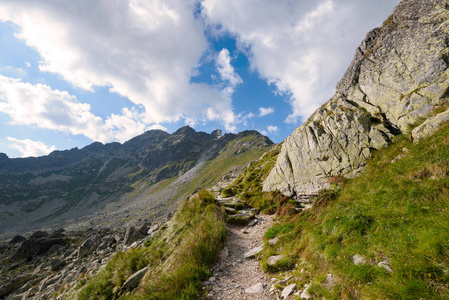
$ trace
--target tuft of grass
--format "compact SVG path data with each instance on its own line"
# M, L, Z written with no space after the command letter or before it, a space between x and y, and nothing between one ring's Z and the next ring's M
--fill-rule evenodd
M78 299L111 299L115 298L120 290L120 288L129 276L148 265L149 261L143 248L135 248L125 252L119 252L111 259L103 270L99 274L88 281L84 279L81 285L84 285L78 296Z
M287 233L291 231L293 227L293 223L289 222L284 222L286 223L277 223L266 231L264 237L266 239L271 239L277 236Z
M270 192L268 193L262 192L262 184L275 164L277 157L280 152L281 145L277 145L274 149L266 153L258 160L253 162L246 167L238 178L230 185L222 191L222 196L229 197L238 195L242 201L244 201L253 207L264 213L271 214L275 214L285 216L290 216L296 214L296 202L278 192Z

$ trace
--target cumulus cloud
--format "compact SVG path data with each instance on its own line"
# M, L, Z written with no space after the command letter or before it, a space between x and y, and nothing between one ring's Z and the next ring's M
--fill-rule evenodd
M105 120L91 113L89 104L79 102L76 97L65 91L53 90L47 85L40 84L34 85L29 83L23 82L19 79L10 78L0 75L0 112L10 115L12 124L20 124L36 126L41 128L66 132L76 135L81 134L93 140L103 142L118 141L123 142L134 136L142 133L147 129L147 125L141 121L145 116L134 109L123 108L121 116L113 114Z
M53 144L50 148L42 142L40 141L35 141L27 139L22 140L10 137L7 137L7 140L11 142L11 143L10 147L17 150L18 151L22 154L22 157L28 157L32 156L35 157L39 156L46 155L55 150L56 150L56 148Z
M279 132L277 131L279 130L277 126L274 126L271 125L267 126L267 128L268 132L273 133Z
M365 0L306 0L302 1L236 0L223 1L219 0L203 0L202 5L202 14L207 24L219 33L229 33L237 38L241 49L247 52L250 57L251 66L269 83L276 87L276 91L290 98L292 110L286 121L292 123L298 122L300 118L308 116L321 104L329 99L334 92L334 87L345 71L357 47L367 32L376 26L387 8L393 9L399 0L381 0L377 1Z
M259 110L259 116L262 117L273 113L274 111L274 109L270 107L266 108L264 107L260 107Z
M217 57L216 63L218 74L219 72L220 76L223 81L228 81L231 87L235 87L243 82L241 78L235 71L232 65L231 64L231 60L229 52L227 49L222 49L219 53Z
M37 50L42 58L39 67L41 71L55 73L75 86L93 92L96 86L108 86L111 92L115 92L129 99L138 106L144 108L143 123L148 124L179 121L183 119L188 122L206 119L212 109L214 119L223 122L227 128L233 128L234 114L227 91L215 86L191 82L191 76L195 74L202 56L208 48L202 23L196 19L194 13L197 3L193 0L155 0L151 1L135 0L112 1L104 0L93 1L21 0L5 0L0 2L0 21L12 21L21 28L17 36L25 41L27 45ZM126 126L124 118L110 118L119 123L110 126Z

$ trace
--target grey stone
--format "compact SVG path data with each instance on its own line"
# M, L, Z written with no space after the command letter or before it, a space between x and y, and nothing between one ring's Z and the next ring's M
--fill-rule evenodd
M91 254L95 249L97 244L96 242L98 239L94 237L89 237L79 246L78 250L78 254L77 258L80 259L85 257Z
M24 259L30 260L35 257L45 254L52 246L57 245L65 245L67 241L63 238L35 238L31 239L28 239L22 243L22 244L19 248L14 255L14 259L21 259L26 258Z
M413 143L417 143L421 140L435 133L438 129L441 126L445 123L449 122L449 110L446 111L439 114L434 117L429 118L422 124L414 129L413 129L412 133Z
M278 283L281 285L285 285L289 280L293 278L293 276L292 275L288 276L288 277L284 279L279 281Z
M287 286L283 289L281 294L282 298L286 299L287 297L293 293L296 288L296 283L292 283L294 284L291 284Z
M43 291L44 290L49 286L55 283L59 280L61 276L58 275L53 277L48 277L42 281L39 287L39 291Z
M267 260L267 264L271 266L273 266L279 261L283 259L283 256L281 255L278 255L274 256L270 256Z
M23 296L24 298L24 293L20 294L11 294L5 299L8 300L20 300L24 299Z
M21 274L11 279L5 282L4 282L2 286L0 286L0 298L3 298L8 295L12 293L18 289L31 278L27 275L25 274Z
M367 264L366 258L364 256L357 254L356 254L352 256L351 257L352 262L356 265L360 265Z
M314 297L310 294L310 290L311 286L310 284L306 284L304 290L300 296L301 299L310 299Z
M50 263L51 267L51 271L57 271L66 265L66 263L65 261L58 258L53 258Z
M123 283L122 288L123 289L127 290L131 290L135 289L143 278L145 274L148 269L148 267L146 267L142 269L133 274Z
M258 222L258 220L256 219L251 220L248 224L248 228L249 227L255 226Z
M228 215L227 220L229 223L237 225L247 225L254 217L254 215L250 213L241 211L238 211L238 214Z
M61 252L65 250L65 247L63 245L55 244L57 245L53 245L48 251L48 255L53 255L63 253Z
M277 244L279 240L279 238L277 237L274 238L269 240L268 243L273 246Z
M244 253L244 258L248 259L251 258L255 257L256 254L260 253L263 249L263 245L256 247Z
M225 247L225 248L222 249L219 254L220 259L223 260L229 257L229 249Z
M130 245L136 241L145 237L147 232L143 233L142 232L137 230L133 227L132 226L128 228L125 234L124 240L124 244L126 245Z
M326 278L322 283L322 284L326 289L330 291L335 285L335 281L333 276L331 275L333 274L328 274L327 273Z
M384 269L388 272L390 273L394 271L390 268L388 261L384 260L384 261L378 263L378 266Z
M154 233L159 229L159 225L158 223L154 223L149 229L147 233L148 235L152 235Z
M246 293L251 294L258 294L263 292L264 291L264 287L262 283L258 283L246 289L245 290Z

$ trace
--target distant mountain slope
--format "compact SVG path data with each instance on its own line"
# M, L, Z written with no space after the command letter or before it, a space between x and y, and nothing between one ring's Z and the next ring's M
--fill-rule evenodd
M224 150L236 147L231 155L236 157L245 152L261 155L260 151L273 143L255 131L247 131L237 134L223 134L218 130L211 133L197 132L189 127L183 127L171 134L158 130L151 130L124 143L113 143L104 145L97 142L83 148L64 151L55 151L44 157L10 159L5 155L0 155L0 234L33 229L37 227L55 224L63 225L69 222L85 222L86 226L99 224L93 214L97 215L107 210L106 205L113 202L117 204L112 211L115 217L107 222L112 225L116 221L123 219L134 210L127 205L132 203L135 207L161 215L157 210L166 206L168 202L176 202L173 197L183 195L183 189L195 178L205 165L219 157ZM175 187L171 187L158 192L157 199L152 200L145 196L158 182L171 179L179 185ZM218 179L226 173L229 169L218 170L207 177ZM259 157L246 156L240 163L244 164ZM148 203L143 208L135 203L144 200Z
M357 50L354 59L337 87L336 95L314 113L304 124L296 129L285 141L275 166L264 183L264 192L277 190L300 201L307 202L322 188L328 186L327 179L336 175L355 176L362 170L373 151L389 145L393 136L408 131L409 126L428 116L433 109L447 103L449 92L449 38L449 8L445 0L404 0L399 4L394 13L382 26L369 32Z

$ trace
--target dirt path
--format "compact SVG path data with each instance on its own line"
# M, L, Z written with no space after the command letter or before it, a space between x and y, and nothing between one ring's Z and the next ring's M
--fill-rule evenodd
M227 299L278 299L276 295L270 291L272 283L259 267L259 262L253 258L245 258L243 254L263 244L262 238L267 229L272 225L272 216L260 215L256 217L257 223L253 226L249 227L243 226L227 225L227 240L226 245L220 254L220 261L213 268L213 277L209 279L211 289L208 295L208 299L218 299L222 300Z

